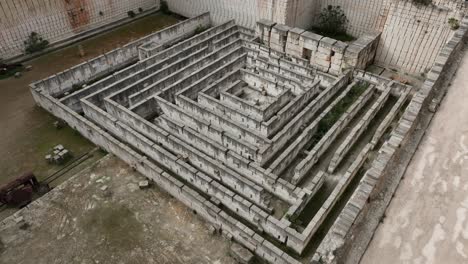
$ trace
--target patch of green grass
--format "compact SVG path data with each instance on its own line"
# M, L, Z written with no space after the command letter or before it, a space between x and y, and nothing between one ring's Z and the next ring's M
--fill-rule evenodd
M412 1L415 5L422 6L427 6L432 4L432 0L412 0Z
M167 1L163 0L160 3L160 11L164 14L168 15L172 13L169 8Z
M458 19L451 17L453 18L449 18L448 22L452 30L456 30L460 27L460 23Z
M26 41L24 41L25 48L25 52L26 54L30 54L41 51L45 49L49 46L49 41L45 40L41 35L36 32L31 32L31 33Z
M339 119L369 86L369 83L359 83L352 88L345 97L332 108L330 112L327 113L323 119L319 122L317 130L312 140L314 145L320 141L323 137L332 127Z
M199 34L208 29L208 27L206 27L199 25L201 26L198 26L195 30L195 34Z
M20 72L24 71L24 66L17 66L15 67L10 68L7 70L2 72L1 70L0 73L0 80L8 78L13 76L18 72Z
M29 118L36 118L43 120L39 125L35 125L33 129L16 132L20 135L11 139L15 141L15 144L7 145L1 150L3 155L4 162L0 162L0 171L3 171L0 175L0 184L5 183L17 176L29 171L33 172L37 176L40 181L46 178L53 173L68 165L71 161L95 148L93 144L70 127L66 126L58 130L53 126L53 121L57 120L42 109L37 108L33 111L34 115ZM61 144L67 149L71 151L72 157L69 161L61 165L51 164L47 163L45 159L45 155L50 154L54 146Z
M345 33L332 33L321 30L320 29L316 27L312 27L311 30L312 31L317 34L337 40L345 42L350 42L355 40L358 39L349 34Z

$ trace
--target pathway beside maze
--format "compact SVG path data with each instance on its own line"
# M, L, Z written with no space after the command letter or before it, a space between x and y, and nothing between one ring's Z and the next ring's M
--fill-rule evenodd
M465 104L468 99L468 91L467 87L468 79L468 56L465 52L462 62L445 98L436 114L407 171L387 211L385 220L378 229L363 259L361 264L373 264L377 258L381 264L400 263L439 263L456 264L468 262L468 236L467 232L468 220L468 181L467 177L468 173L468 109Z
M45 264L56 263L163 263L184 264L189 263L212 264L233 264L237 263L229 256L229 242L220 236L213 236L209 231L207 224L187 207L158 188L140 190L137 183L145 178L115 156L108 155L93 166L80 172L64 183L11 218L0 227L0 263Z

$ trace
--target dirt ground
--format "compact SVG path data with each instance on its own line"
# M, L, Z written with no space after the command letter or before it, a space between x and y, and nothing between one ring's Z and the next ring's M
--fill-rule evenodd
M33 71L25 72L20 79L12 78L0 80L0 184L27 171L33 171L41 180L62 167L46 165L44 158L50 148L58 144L62 144L71 151L77 157L91 150L95 147L85 139L71 129L67 128L57 131L53 126L55 118L35 105L29 90L28 84L69 68L85 60L98 56L103 53L118 47L128 42L175 23L179 20L177 18L160 14L152 15L99 36L79 43L83 46L86 56L82 58L78 56L77 44L68 47L24 63L33 67Z
M137 183L145 178L114 156L108 155L92 167L83 171L55 189L36 203L12 216L13 220L4 229L0 229L0 263L17 263L30 264L48 263L186 263L235 264L234 260L228 256L230 243L218 234L211 234L205 221L199 217L176 199L154 186L149 189L140 190Z
M411 263L420 264L424 263L435 264L441 263L448 264L468 263L468 114L468 108L466 103L468 99L468 56L466 52L457 74L446 96L434 118L399 187L387 211L384 223L380 225L361 262L362 264L385 263Z

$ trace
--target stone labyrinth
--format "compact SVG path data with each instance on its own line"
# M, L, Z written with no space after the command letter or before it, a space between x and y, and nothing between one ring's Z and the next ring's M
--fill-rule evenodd
M40 105L62 119L96 144L121 158L192 209L211 224L214 229L271 263L296 263L313 254L325 237L333 235L344 237L367 201L358 195L367 187L375 185L378 178L362 177L382 165L374 161L378 154L386 151L389 135L396 135L402 115L412 98L412 87L360 70L357 63L365 54L366 39L347 44L301 30L263 21L259 22L256 32L239 26L231 21L212 27L208 13L185 21L32 85L33 96ZM345 67L354 58L354 67Z

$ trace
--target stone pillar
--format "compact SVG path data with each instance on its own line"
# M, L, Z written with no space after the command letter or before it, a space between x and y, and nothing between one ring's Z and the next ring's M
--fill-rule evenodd
M330 69L329 72L333 74L338 75L342 73L344 65L343 64L344 56L346 49L349 46L345 43L340 41L337 41L332 47L332 52Z
M315 65L315 59L318 48L320 41L323 37L323 36L307 31L303 33L302 33L300 37L300 41L302 44L303 49L302 52L302 58L308 59L310 63L310 64Z
M286 48L287 39L289 30L291 29L290 27L285 25L278 24L273 27L273 28L271 32L270 43L270 48L277 51L284 52L285 52Z
M365 69L369 65L373 63L376 53L378 45L380 38L380 32L375 34L367 34L361 37L357 40L349 45L345 52L344 57L342 68L350 68Z
M337 41L333 39L327 37L323 37L320 41L317 52L315 58L315 63L314 63L317 67L318 69L324 72L328 72L330 68L331 64L331 58L333 54L332 48L333 46Z
M289 55L297 57L303 58L303 46L304 42L302 41L301 40L301 34L305 32L305 30L297 28L292 28L288 33L287 41L286 46L286 53Z
M269 20L263 19L257 22L256 29L256 35L264 45L270 46L270 39L272 28L277 24L274 22Z

